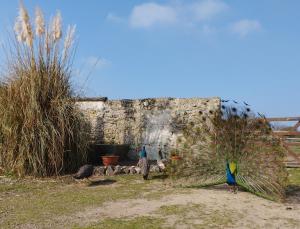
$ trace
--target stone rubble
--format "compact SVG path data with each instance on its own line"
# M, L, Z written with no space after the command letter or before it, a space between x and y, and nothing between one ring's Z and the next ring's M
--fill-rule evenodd
M120 165L119 165L115 166L115 168L113 174L114 175L116 175L121 174L122 170Z
M113 166L107 166L106 171L106 175L109 176L110 176L114 175L114 171Z
M141 168L137 166L123 166L118 165L114 166L95 166L93 175L96 176L111 176L123 174L141 174ZM158 165L150 165L150 172L162 172L165 170L161 169Z

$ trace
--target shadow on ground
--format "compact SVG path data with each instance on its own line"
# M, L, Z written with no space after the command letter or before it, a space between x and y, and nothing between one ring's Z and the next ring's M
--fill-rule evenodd
M286 194L287 198L286 199L286 203L291 204L300 204L300 185L289 185L287 188Z
M158 174L160 175L155 175L151 176L151 179L156 180L154 179L159 179L163 180L168 178L169 176L166 174Z
M116 180L110 179L106 179L102 180L102 179L100 180L91 180L89 184L87 185L90 187L98 186L103 185L110 185L116 182Z

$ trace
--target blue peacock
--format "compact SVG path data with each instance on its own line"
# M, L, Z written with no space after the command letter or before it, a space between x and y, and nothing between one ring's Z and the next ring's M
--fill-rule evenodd
M237 185L236 178L237 171L237 167L235 162L228 162L227 160L226 165L226 182L229 186L233 186L234 187L233 191L236 192L236 189L235 189Z
M248 107L235 107L222 105L222 110L216 113L211 117L199 115L199 119L207 121L203 124L199 124L191 123L182 129L182 136L178 138L177 150L181 152L183 161L171 164L170 174L175 179L173 180L181 185L192 187L202 187L227 183L232 188L234 192L240 187L262 197L273 200L283 200L285 195L285 187L287 179L287 174L284 163L285 155L285 151L281 144L280 140L273 136L270 125L264 117L255 115Z

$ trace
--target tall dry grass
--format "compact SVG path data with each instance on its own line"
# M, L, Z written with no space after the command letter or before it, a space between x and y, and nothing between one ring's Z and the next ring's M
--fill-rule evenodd
M6 171L21 175L48 176L61 174L74 171L78 166L86 161L86 154L88 143L88 127L82 115L76 106L70 80L72 74L71 66L74 53L73 44L75 27L69 27L64 37L62 33L62 21L59 13L46 25L41 9L37 8L33 26L26 8L21 4L14 29L15 38L11 39L6 49L7 59L5 73L2 77L0 92L0 166Z

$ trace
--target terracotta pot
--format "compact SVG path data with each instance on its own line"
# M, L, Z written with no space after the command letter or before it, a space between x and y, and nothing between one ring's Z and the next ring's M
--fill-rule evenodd
M103 162L103 165L107 166L110 165L117 165L119 157L120 156L116 156L112 155L110 156L103 156L101 157Z
M173 155L172 157L171 155L171 159L176 161L177 160L181 160L183 158L177 155Z

